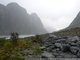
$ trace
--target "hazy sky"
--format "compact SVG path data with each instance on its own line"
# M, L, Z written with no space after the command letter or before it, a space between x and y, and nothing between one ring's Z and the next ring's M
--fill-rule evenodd
M16 2L23 7L26 8L27 12L31 14L32 13L34 12L38 14L38 15L41 19L45 27L46 29L47 27L47 30L53 31L55 27L56 30L62 29L68 26L76 16L80 10L80 0L0 0L0 3L5 4L5 5L11 2Z

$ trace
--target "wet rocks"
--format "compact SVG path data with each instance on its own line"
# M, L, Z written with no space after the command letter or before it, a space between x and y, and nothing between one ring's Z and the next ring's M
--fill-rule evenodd
M49 58L54 56L50 53L46 51L44 51L41 56L43 57L41 58Z
M67 58L65 57L80 57L80 50L79 52L80 48L79 45L80 47L80 37L78 36L67 36L61 37L57 36L59 37L56 36L56 37L53 35L54 36L50 35L45 41L44 43L45 49L47 52L52 53L54 57L61 57L59 58L63 57ZM65 54L66 54L66 55L65 56Z
M31 50L26 50L25 49L24 54L28 54L32 57L31 58L30 60L31 60L35 59L33 60L53 60L55 58L80 58L80 37L78 36L72 36L58 37L60 36L56 37L53 35L54 36L49 36L44 40L43 41L43 46L41 47L42 51L43 51L41 55L37 56L30 55L34 52L31 52ZM32 59L32 58L33 58L33 59Z
M73 54L77 54L79 52L79 48L77 47L71 46L70 49L72 53Z

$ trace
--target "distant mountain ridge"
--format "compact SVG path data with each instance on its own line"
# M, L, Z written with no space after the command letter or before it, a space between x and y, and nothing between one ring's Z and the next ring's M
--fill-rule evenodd
M44 27L40 19L37 15L36 13L31 14L31 15L27 13L27 12L24 8L20 6L16 3L10 3L6 6L5 6L1 4L0 5L0 35L8 35L12 32L18 32L18 33L23 35L32 34L42 34L47 32Z

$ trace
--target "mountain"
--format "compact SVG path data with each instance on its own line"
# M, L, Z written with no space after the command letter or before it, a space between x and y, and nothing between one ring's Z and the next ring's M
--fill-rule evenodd
M58 31L54 32L51 33L59 36L68 36L79 35L80 37L80 11L72 22L68 27Z
M76 17L69 26L68 29L73 28L80 27L80 11Z
M78 27L74 28L73 28L62 30L55 32L51 33L57 36L80 36L80 28Z
M58 36L76 36L74 35L79 36L80 36L80 11L76 17L68 27L59 31L55 32L52 33Z
M5 6L1 4L0 5L0 35L8 35L12 32L16 32L23 35L32 34L42 34L47 32L44 27L40 19L36 13L28 14L26 10L22 7L16 3L10 3L6 6Z

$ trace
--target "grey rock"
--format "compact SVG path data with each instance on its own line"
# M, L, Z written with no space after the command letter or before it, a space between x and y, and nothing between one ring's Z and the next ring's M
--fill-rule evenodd
M45 51L44 50L44 54L43 52L41 56L44 58L48 58L48 59L54 56L52 54Z
M62 44L60 43L55 43L55 46L59 48L62 48Z
M79 52L79 48L77 47L72 46L71 48L70 46L70 49L73 54L77 54Z
M51 39L51 38L49 38L47 40L45 40L44 45L45 45L46 49L45 51L47 51L48 53L52 53L53 56L57 58L76 58L76 57L80 57L80 53L79 50L80 50L80 47L79 47L80 46L80 42L79 41L80 41L80 38L78 36L68 36L67 38L66 36L64 38L63 37L60 37L60 38L59 37L56 37L56 39L53 38ZM55 43L53 44L53 42ZM76 41L78 41L76 42ZM53 40L54 40L54 41ZM54 41L55 41L55 42Z

